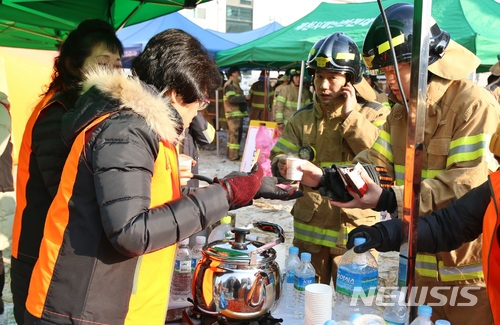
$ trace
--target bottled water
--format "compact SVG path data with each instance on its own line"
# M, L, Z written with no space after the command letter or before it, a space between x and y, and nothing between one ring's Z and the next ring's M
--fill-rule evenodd
M176 252L174 270L171 283L171 296L172 300L177 301L185 301L190 296L191 292L192 283L191 256L191 252L189 248L189 237L179 242Z
M315 283L315 270L311 262L311 254L306 252L302 252L300 256L301 263L299 265L296 269L295 277L294 282L294 286L295 304L293 314L295 319L303 319L305 311L305 287L310 284Z
M300 259L298 255L299 250L298 247L292 246L289 249L289 254L285 261L285 272L284 277L285 277L283 293L285 308L287 312L293 311L294 307L294 287L295 275L296 269L301 263Z
M433 325L433 323L430 319L432 314L432 307L425 305L422 305L418 306L418 312L417 310L418 317L414 319L411 323L411 325Z
M440 319L441 320L436 320L434 324L437 325L451 325L451 324L448 320L444 320Z
M329 320L325 322L324 325L353 325L353 323L349 321L341 321Z
M191 266L193 273L198 262L202 257L202 252L203 248L206 243L206 237L204 236L196 236L196 243L193 247L191 251L192 255L192 262Z
M231 216L225 216L220 220L220 224L211 231L207 240L209 244L210 243L220 240L221 240L233 237L232 236L231 229L232 231L231 222Z
M346 252L342 257L340 261L337 275L336 286L337 297L334 311L335 315L335 319L348 320L353 313L368 314L376 314L374 301L376 296L378 284L378 264L372 254L368 251L360 254L355 253L353 249ZM357 246L366 242L366 238L355 238L354 245ZM353 304L351 307L351 299Z
M403 292L394 290L391 294L391 300L392 306L386 306L383 315L384 320L386 321L388 325L402 325L407 324L408 320L408 309L405 304Z

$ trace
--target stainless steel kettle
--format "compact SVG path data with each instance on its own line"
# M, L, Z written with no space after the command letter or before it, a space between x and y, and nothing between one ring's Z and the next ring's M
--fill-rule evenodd
M271 242L266 244L256 241L247 240L246 236L250 231L246 229L233 229L234 239L219 240L204 246L201 260L196 266L193 277L192 290L195 307L202 313L215 316L221 315L227 318L237 320L249 320L258 318L275 309L281 295L281 286L280 269L276 260L276 251L271 247L284 242L283 229L278 225L261 221L252 225L264 231L276 233L278 237Z

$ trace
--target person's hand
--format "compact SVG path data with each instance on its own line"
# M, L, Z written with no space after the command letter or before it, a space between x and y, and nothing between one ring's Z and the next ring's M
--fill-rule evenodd
M279 123L278 126L278 130L281 132L283 132L285 125L283 123Z
M340 89L341 94L344 96L345 100L341 113L344 119L348 117L349 115L354 109L357 103L356 95L356 91L353 85L349 82L345 85L345 86Z
M217 178L214 179L214 183L219 183L227 193L227 197L228 201L231 206L245 206L254 198L261 186L263 174L263 169L256 165L252 171L243 175L238 175L230 174L221 179Z
M297 186L283 184L279 184L279 179L276 177L263 177L261 186L258 191L254 199L264 198L267 199L288 200L292 200L303 196L302 191L298 190Z
M349 249L354 248L354 252L358 253L362 253L367 251L373 248L377 249L382 245L383 239L382 233L379 228L371 226L361 225L349 232L348 237L347 248ZM367 241L363 244L354 247L354 239L356 238L365 238Z
M342 208L353 208L370 209L376 207L382 192L382 188L377 184L373 180L373 179L364 172L360 175L367 186L367 189L362 198L355 192L348 188L348 193L353 199L347 202L332 200L331 199L330 203L335 206Z
M347 248L351 249L354 245L354 239L359 237L366 238L366 243L354 247L355 253L361 253L373 248L380 252L398 251L401 245L403 232L402 227L402 219L392 219L387 221L379 222L371 226L362 225L352 230L348 235Z
M321 178L323 174L323 170L319 167L318 167L311 162L307 161L304 162L304 163L297 167L297 170L302 171L303 175L301 180L301 184L311 187L316 187L320 184Z

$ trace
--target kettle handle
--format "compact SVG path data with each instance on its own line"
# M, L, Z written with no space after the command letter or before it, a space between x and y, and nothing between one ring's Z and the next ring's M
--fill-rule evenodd
M249 253L249 255L251 258L251 264L255 264L256 262L257 255L261 254L260 253L285 241L284 234L282 227L276 224L271 223L263 221L259 221L252 224L254 226L264 231L276 233L279 237L274 240L261 246Z

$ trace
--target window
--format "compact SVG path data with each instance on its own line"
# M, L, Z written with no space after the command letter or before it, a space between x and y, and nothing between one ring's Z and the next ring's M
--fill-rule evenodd
M247 31L252 29L252 8L247 8L232 6L227 6L226 13L226 32L240 32Z

